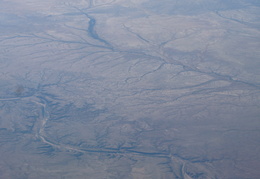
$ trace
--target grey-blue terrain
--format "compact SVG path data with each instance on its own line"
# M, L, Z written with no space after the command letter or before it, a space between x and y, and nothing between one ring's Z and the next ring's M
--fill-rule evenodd
M7 0L0 0L0 179L227 179L258 179L260 175L260 59L260 4L258 0L100 0Z

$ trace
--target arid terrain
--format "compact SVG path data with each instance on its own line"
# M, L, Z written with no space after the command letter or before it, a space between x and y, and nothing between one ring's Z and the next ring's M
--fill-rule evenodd
M0 178L7 179L230 179L257 179L260 175L260 58L260 4L258 0L181 0L44 0L0 0Z

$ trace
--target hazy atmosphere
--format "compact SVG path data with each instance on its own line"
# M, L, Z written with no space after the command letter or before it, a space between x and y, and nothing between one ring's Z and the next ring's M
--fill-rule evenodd
M258 179L260 175L260 7L260 0L43 0L0 0L0 179Z

